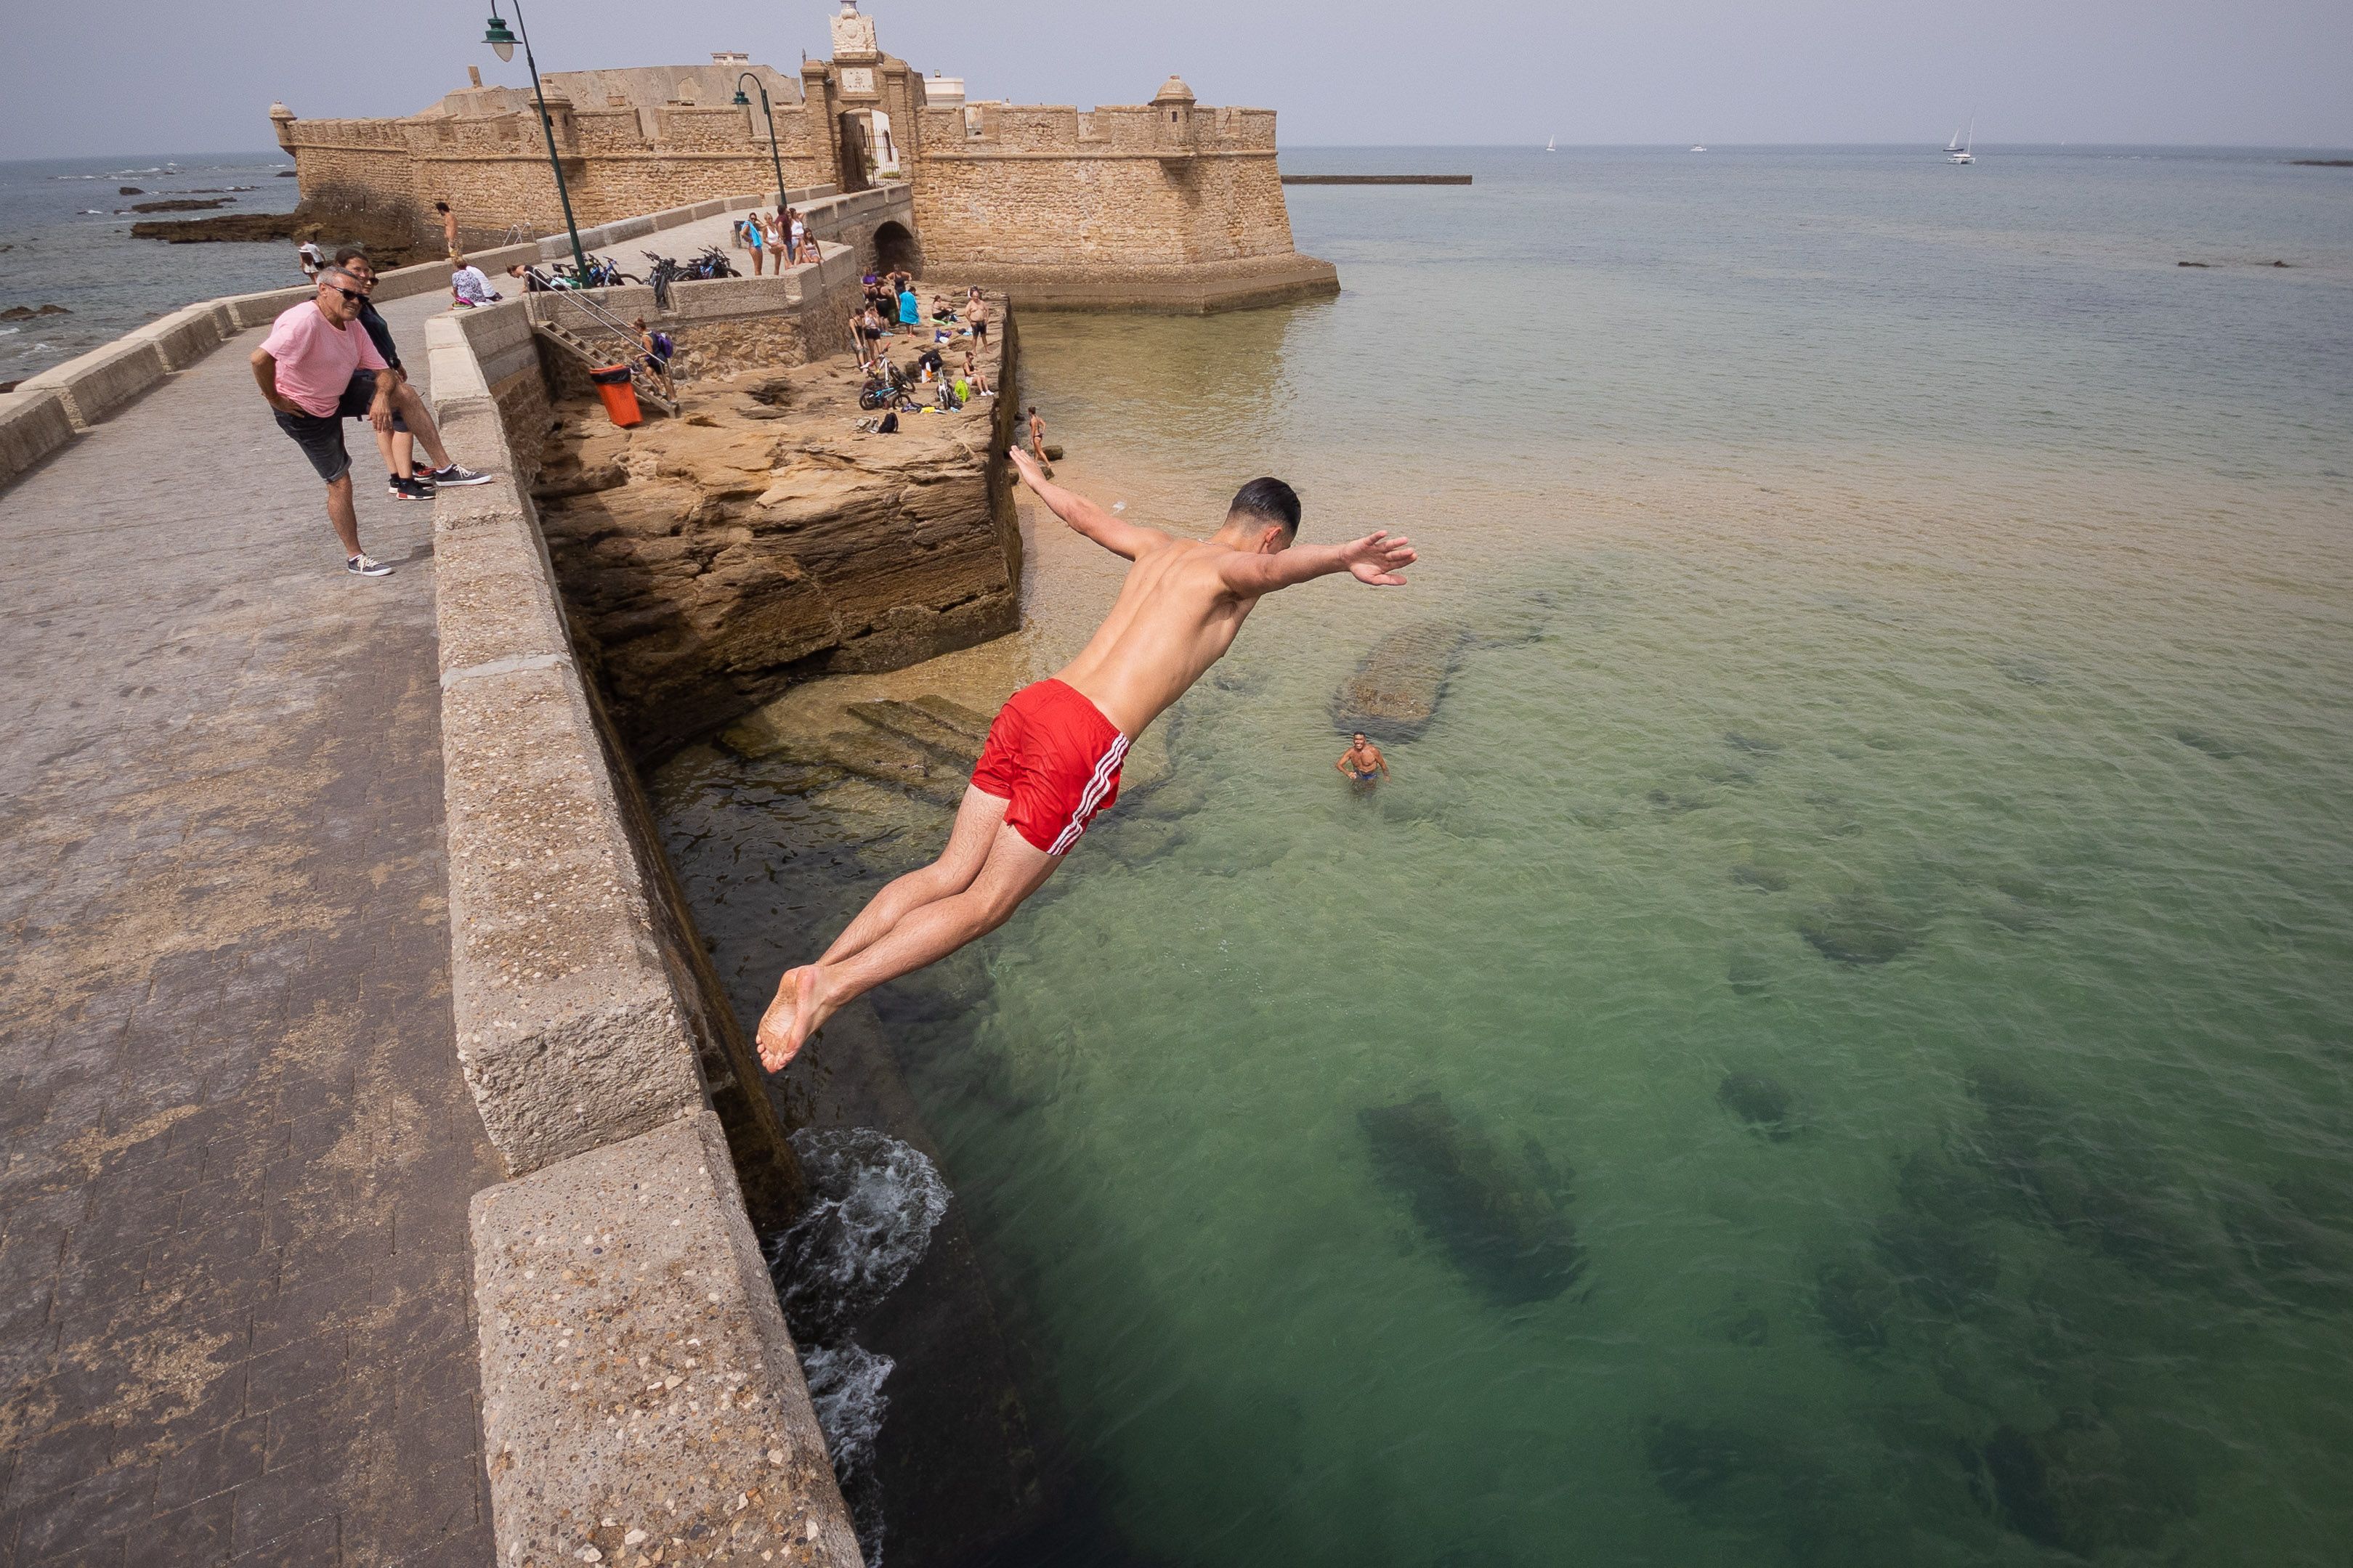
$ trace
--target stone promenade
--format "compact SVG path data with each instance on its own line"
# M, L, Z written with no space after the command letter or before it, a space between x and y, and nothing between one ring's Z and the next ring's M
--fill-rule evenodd
M323 514L322 487L260 403L245 360L261 335L248 330L0 494L0 1563L489 1564L466 1202L501 1174L459 1071L450 1034L430 506L388 501L365 427L350 426L364 542L398 573L377 582L348 577ZM412 372L422 377L427 297L387 306Z

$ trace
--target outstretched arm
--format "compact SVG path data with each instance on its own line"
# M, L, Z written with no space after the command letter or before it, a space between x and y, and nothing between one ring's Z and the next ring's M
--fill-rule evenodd
M1419 558L1407 539L1381 531L1345 544L1294 546L1269 554L1233 552L1219 559L1218 565L1224 586L1239 597L1251 598L1320 576L1347 572L1369 585L1403 586L1407 581L1400 574Z
M1049 509L1076 531L1130 561L1167 542L1169 535L1160 531L1123 521L1096 504L1045 479L1034 457L1016 446L1008 452L1022 479Z

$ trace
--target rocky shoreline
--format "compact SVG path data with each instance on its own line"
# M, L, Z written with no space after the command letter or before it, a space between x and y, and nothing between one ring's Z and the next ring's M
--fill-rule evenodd
M860 372L846 353L789 368L750 369L686 383L681 419L654 418L625 431L586 400L559 401L533 494L577 637L588 650L627 747L641 763L655 762L814 676L896 668L1003 635L1018 626L1020 548L1005 451L1017 393L975 399L957 413L903 414L896 435L859 431ZM1010 347L983 355L993 384L1017 374Z

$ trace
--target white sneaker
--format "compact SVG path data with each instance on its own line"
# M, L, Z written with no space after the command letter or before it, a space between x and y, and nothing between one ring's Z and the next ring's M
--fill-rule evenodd
M353 574L369 577L379 577L391 574L394 569L390 566L378 562L364 552L348 558L346 563L346 571Z

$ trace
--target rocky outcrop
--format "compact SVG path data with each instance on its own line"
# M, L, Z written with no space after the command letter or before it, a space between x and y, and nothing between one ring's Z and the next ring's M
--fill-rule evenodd
M543 529L581 645L594 662L626 745L642 761L660 757L815 675L894 669L1014 630L1018 619L1019 540L1004 453L1015 395L978 400L956 414L902 414L901 434L859 432L856 368L839 359L695 384L683 417L619 430L589 407L565 404L535 488Z
M1447 682L1472 635L1466 627L1449 624L1427 623L1404 627L1377 643L1335 692L1332 709L1335 727L1345 734L1360 730L1378 742L1418 739L1433 716Z
M133 237L157 239L174 244L218 242L315 241L330 250L347 243L364 246L380 271L426 258L407 217L397 214L303 205L290 213L233 212L186 219L142 219L131 226Z

